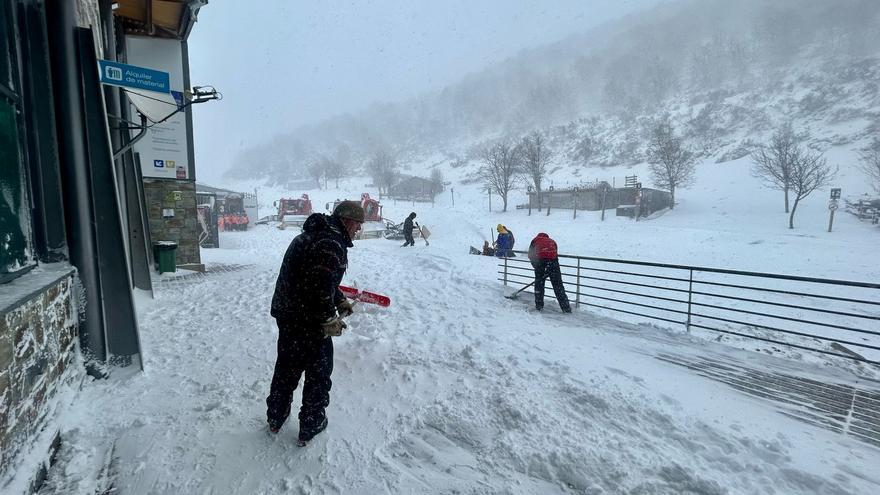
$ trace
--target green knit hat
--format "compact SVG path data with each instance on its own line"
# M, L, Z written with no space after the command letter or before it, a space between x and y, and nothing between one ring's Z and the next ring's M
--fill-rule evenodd
M333 211L333 216L341 218L345 218L364 223L365 217L365 212L362 206L357 201L343 201L336 205Z

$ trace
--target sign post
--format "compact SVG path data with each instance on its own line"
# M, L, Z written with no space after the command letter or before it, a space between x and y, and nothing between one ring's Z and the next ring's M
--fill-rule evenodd
M828 204L829 212L829 219L828 232L832 232L834 214L839 205L838 204L838 200L841 194L841 188L831 188L831 198Z
M635 203L636 202L635 220L639 222L639 217L641 216L642 206L641 204L642 200L642 191L641 186L642 188L641 182L635 183L636 191Z
M602 204L601 221L604 221L605 213L606 198L607 190L607 183L605 183L602 187Z
M527 185L528 209L528 214L530 217L531 213L532 191L533 189L531 185Z

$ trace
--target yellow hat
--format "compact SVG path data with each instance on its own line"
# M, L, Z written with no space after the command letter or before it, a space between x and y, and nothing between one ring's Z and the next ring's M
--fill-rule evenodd
M504 226L502 224L498 224L496 228L496 229L499 233L504 231L506 230Z

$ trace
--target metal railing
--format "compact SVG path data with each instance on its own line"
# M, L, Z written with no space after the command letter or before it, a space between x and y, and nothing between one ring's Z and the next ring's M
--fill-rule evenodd
M566 292L575 306L585 306L613 314L626 314L628 319L661 321L685 326L687 330L700 329L873 364L880 365L880 284L797 276L603 258L560 255L559 260ZM499 279L504 285L525 286L534 280L534 274L525 252L515 251L517 257L499 259ZM548 287L544 297L554 298L553 291Z

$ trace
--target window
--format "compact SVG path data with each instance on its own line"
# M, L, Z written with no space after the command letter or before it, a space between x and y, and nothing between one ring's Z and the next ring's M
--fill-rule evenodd
M4 2L0 7L0 283L6 283L36 264L32 252L32 231L27 199L25 194L26 178L22 161L22 143L18 117L21 107L21 98L12 82L12 75L16 73L16 57L12 49L13 27L9 4Z

